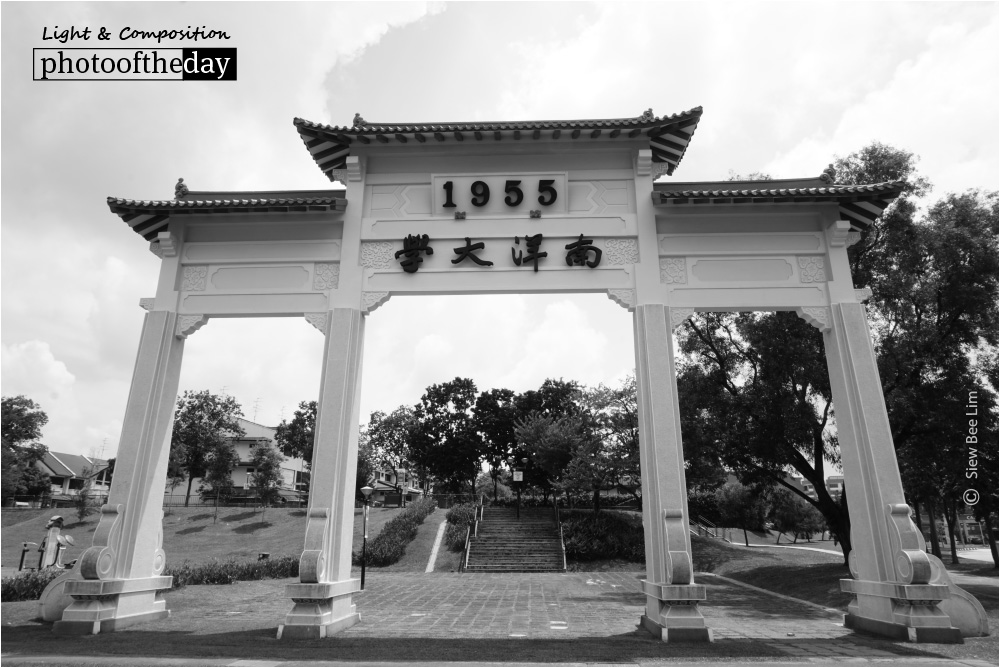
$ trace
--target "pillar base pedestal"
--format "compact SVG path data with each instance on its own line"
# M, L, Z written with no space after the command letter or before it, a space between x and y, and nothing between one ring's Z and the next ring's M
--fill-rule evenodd
M95 634L113 631L141 623L168 618L170 614L159 591L170 589L173 578L169 576L155 576L140 579L84 580L68 581L65 586L65 593L73 597L73 602L63 611L62 618L53 625L54 634L72 635Z
M959 629L955 628L931 627L909 627L898 624L866 618L849 613L844 615L844 627L859 633L880 636L902 641L908 641L918 643L964 643Z
M713 642L711 629L706 627L665 627L643 614L640 619L640 626L655 637L667 643L676 642Z
M711 630L705 626L704 619L697 605L706 598L706 586L694 584L660 584L643 580L642 585L647 596L646 613L640 618L640 626L664 642L713 642Z
M356 612L333 622L322 625L300 625L282 624L278 626L277 639L320 639L331 636L360 622L360 615Z
M286 595L291 598L295 604L293 608L287 615L284 624L279 625L277 632L277 639L318 639L327 637L346 629L360 622L360 617L351 599L352 595L360 591L360 583L358 579L349 579L335 582L289 584L286 588Z

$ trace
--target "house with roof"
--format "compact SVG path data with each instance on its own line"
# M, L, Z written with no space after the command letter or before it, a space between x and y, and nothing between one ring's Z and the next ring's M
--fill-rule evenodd
M405 503L420 499L429 492L429 483L420 480L413 472L403 468L395 469L383 467L376 469L373 479L369 481L369 485L374 489L370 497L370 502L391 505L400 504L400 496L404 497Z
M49 475L51 488L51 501L53 505L70 504L76 499L89 480L91 484L91 497L96 505L104 501L109 491L112 475L107 460L91 457L60 452L48 451L44 457L36 463L36 467L44 473Z

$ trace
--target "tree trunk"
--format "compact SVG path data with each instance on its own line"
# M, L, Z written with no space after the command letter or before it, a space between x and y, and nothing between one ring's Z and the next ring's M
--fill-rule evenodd
M930 526L931 548L931 553L937 558L942 559L942 556L939 545L939 538L937 530L937 525L935 519L934 506L932 499L927 499L926 504L927 514Z
M952 564L957 565L959 562L956 545L956 504L951 498L949 503L945 498L944 505L944 513L950 539L950 547Z
M781 537L783 533L781 532L779 532L777 537L776 544L779 544L780 538Z
M494 474L493 478L494 484L494 503L498 502L498 476Z
M594 485L593 496L594 516L598 513L600 509L600 499L601 497L600 492L600 488Z
M748 535L747 531L745 527L743 527L745 546L749 548Z
M985 529L994 563L995 568L999 570L999 550L997 547L995 536L991 523L991 511L985 514Z
M919 531L922 535L923 528L921 515L919 507L919 503L918 501L913 504L915 515L915 522Z
M189 478L186 495L185 500L185 507L189 507L189 501L191 493L191 490L193 482L193 473L189 473Z

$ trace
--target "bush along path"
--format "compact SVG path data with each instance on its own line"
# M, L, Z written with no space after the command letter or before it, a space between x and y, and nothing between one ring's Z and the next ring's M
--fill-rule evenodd
M402 513L385 524L381 531L375 538L368 541L366 557L367 565L376 567L390 565L400 560L405 553L406 547L416 536L419 527L424 521L436 508L436 501L432 499L422 499L410 503ZM353 565L360 565L362 556L361 549L353 552Z

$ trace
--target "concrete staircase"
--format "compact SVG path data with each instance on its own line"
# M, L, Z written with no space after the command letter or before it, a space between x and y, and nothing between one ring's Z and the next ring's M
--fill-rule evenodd
M468 572L565 572L564 546L554 510L547 508L521 508L519 521L516 508L483 507L481 519L478 523L477 534L470 537L466 564L464 570Z

